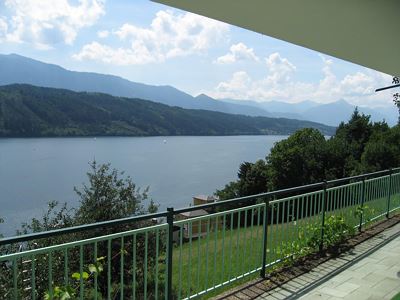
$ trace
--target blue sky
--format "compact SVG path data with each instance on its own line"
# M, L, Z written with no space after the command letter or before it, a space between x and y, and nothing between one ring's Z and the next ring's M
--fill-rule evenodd
M355 105L376 107L392 105L391 91L375 94L375 88L391 84L390 76L304 48L243 29L144 0L127 1L123 0L4 0L0 2L0 54L15 53L43 61L60 65L71 70L95 72L118 75L133 81L159 85L171 85L193 95L204 93L217 98L247 99L261 101L276 100L290 102L309 100L326 103L343 99Z

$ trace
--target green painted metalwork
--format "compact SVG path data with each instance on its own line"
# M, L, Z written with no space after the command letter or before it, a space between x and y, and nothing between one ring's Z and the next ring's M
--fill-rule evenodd
M174 297L190 299L202 295L257 272L264 275L276 265L296 255L299 247L307 247L307 237L313 233L314 228L321 228L321 241L324 241L324 220L333 215L343 216L348 223L355 227L368 226L374 222L397 212L400 207L400 168L396 169L267 193L177 210L170 209L155 216L166 217L168 222L131 230L124 229L119 232L91 238L85 238L35 249L33 242L37 239L79 233L103 226L93 225L46 233L34 234L0 240L0 245L16 245L25 242L22 252L10 251L6 254L0 253L0 263L8 268L10 279L6 293L16 299L22 298L41 299L45 290L52 297L56 286L77 284L77 291L80 299L84 299L92 289L94 299L99 298L101 289L104 298L158 299L162 297L168 300ZM173 219L181 212L193 211L202 208L210 211L208 215L187 219ZM97 262L98 255L104 265L104 272L95 272L85 279L88 266ZM242 207L215 212L216 206L227 205L231 206L240 202ZM128 219L107 222L107 226L129 224ZM132 222L147 220L154 215L133 217ZM78 280L72 280L71 275L76 272L80 275ZM243 205L250 200L254 202L262 200L259 204ZM175 233L180 235L175 237L176 246L172 247ZM27 281L31 286L24 290ZM165 287L159 288L164 279ZM355 214L361 208L360 217Z

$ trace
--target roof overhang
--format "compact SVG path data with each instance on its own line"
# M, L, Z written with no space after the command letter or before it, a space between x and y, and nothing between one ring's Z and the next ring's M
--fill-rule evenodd
M314 0L179 0L151 0L153 1L218 20L257 32L298 45L302 46L392 75L400 75L400 0L336 0L332 1Z

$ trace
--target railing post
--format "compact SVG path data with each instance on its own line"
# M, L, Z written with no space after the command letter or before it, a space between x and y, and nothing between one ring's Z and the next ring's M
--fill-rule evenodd
M321 230L321 236L320 240L319 251L322 252L323 248L324 240L325 222L325 218L327 203L327 182L325 179L323 189L323 194L322 211Z
M268 224L269 204L269 200L268 197L265 201L264 217L263 224L263 244L262 261L262 265L260 275L263 278L267 277L266 276L266 264L267 248L268 228Z
M363 218L364 216L363 206L364 208L365 196L365 177L363 177L362 182L362 194L361 198L360 213L360 217L359 227L358 229L360 233L362 229Z
M390 168L389 173L389 185L388 194L387 207L386 218L389 218L390 206L391 195L392 185L392 168Z
M172 273L173 243L173 226L174 212L174 208L167 208L167 215L168 233L167 254L167 292L166 299L168 300L172 300Z

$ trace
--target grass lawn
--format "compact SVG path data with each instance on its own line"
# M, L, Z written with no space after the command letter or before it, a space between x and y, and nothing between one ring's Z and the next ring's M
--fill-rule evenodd
M257 277L262 263L263 229L262 221L258 222L257 207L252 226L231 229L220 226L218 231L209 226L209 234L198 239L193 239L174 246L173 257L173 285L180 299L199 293L222 283L226 286L214 292L207 292L207 297L213 296L233 286ZM291 254L297 245L305 246L306 239L310 234L308 225L321 223L321 214L310 217L305 217L295 222L289 222L282 224L268 225L267 252L267 264L272 263L286 255ZM365 210L366 219L386 212L387 207L386 197L364 203L369 208ZM359 216L354 214L357 206L351 206L344 209L338 209L327 213L326 218L330 215L343 215L348 223L354 226L359 223ZM400 197L393 198L391 208L400 205ZM242 279L238 279L242 274L248 274ZM217 223L221 221L223 217L219 216ZM202 222L207 222L207 218L203 218Z
M391 299L393 300L400 300L400 292Z

